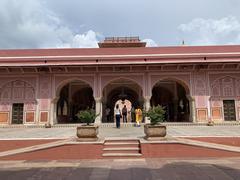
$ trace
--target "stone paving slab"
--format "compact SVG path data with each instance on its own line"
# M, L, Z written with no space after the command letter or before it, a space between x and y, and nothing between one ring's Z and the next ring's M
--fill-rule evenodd
M71 127L49 128L28 128L21 127L17 128L0 128L0 139L59 139L72 137L76 137L76 127ZM240 126L167 126L167 132L169 136L178 137L215 137L213 136L220 137L240 137ZM143 126L139 127L122 127L118 129L114 127L99 127L99 135L101 138L110 137L129 137L138 138L144 136L144 131Z
M41 162L21 161L14 161L14 164L10 161L0 161L0 179L8 180L13 179L23 180L35 179L43 180L54 179L62 179L69 180L80 179L87 180L85 179L97 180L101 179L108 180L156 180L160 179L167 180L193 180L210 180L214 179L221 180L237 180L240 176L240 158L222 158L200 159L197 158L193 159L130 159L92 160L70 161L53 161Z

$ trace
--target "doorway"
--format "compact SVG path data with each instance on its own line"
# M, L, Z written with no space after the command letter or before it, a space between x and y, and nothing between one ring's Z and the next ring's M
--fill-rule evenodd
M116 80L115 80L106 85L103 90L103 103L102 114L103 114L102 118L102 122L105 123L112 123L115 121L114 116L114 109L117 103L118 104L119 104L121 110L126 104L127 112L127 122L133 122L134 120L133 116L134 112L134 109L139 108L143 109L143 95L142 88L135 82L127 79L121 78Z
M76 114L80 111L88 109L95 109L95 101L93 95L93 91L91 87L86 83L82 81L72 81L61 88L59 95L59 99L58 99L56 112L57 120L58 123L76 123L80 122L81 123L76 116Z
M235 101L233 100L223 100L224 114L224 120L227 121L235 121L236 119L235 103Z
M155 84L155 85L152 90L152 96L150 101L151 105L151 106L155 106L159 105L163 106L166 112L165 115L165 121L170 122L190 122L190 112L189 101L187 97L187 91L185 87L184 87L179 83L175 81L171 80L162 80Z
M122 116L121 120L123 123L123 118L124 118L126 117L126 122L132 122L134 121L133 116L131 110L132 112L133 105L132 107L132 102L127 99L126 98L123 102L121 99L117 100L114 106L115 108L118 103L120 110L122 110ZM124 106L126 108L127 112L125 116L125 117L124 116L123 110Z
M23 110L24 104L22 103L14 103L12 107L12 124L23 124Z

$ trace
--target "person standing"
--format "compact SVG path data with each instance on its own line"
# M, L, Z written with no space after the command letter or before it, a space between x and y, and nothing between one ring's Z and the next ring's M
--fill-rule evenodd
M122 112L123 122L127 123L127 108L125 104L122 110Z
M110 122L110 111L111 111L109 107L107 107L105 111L106 119L107 117L107 122Z
M140 125L141 120L142 122L142 111L139 106L135 111L136 117L136 121L138 128Z
M114 110L114 112L116 120L116 127L119 128L120 128L120 121L121 115L121 111L118 104L117 104Z

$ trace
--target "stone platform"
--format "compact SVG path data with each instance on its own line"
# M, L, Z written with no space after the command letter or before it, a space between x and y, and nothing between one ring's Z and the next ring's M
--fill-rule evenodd
M76 136L76 125L73 125L62 125L54 126L51 128L47 128L35 126L5 126L0 129L0 140L7 139L5 140L12 139L58 139L74 137ZM167 135L174 137L240 137L240 125L233 125L235 124L227 125L210 126L202 125L174 125L172 124L167 126ZM119 138L128 137L135 137L139 138L144 136L143 124L141 127L136 127L122 124L120 129L115 128L114 126L106 127L99 127L99 135L101 138L110 137L121 137Z
M0 128L0 159L13 160L31 160L46 159L50 160L69 159L101 159L107 157L112 154L120 153L120 155L124 152L128 151L132 156L134 152L137 158L143 158L164 158L169 157L173 158L178 157L233 157L240 156L240 126L229 126L167 126L167 137L160 141L147 141L144 139L143 126L139 127L123 126L119 129L112 127L100 127L99 141L93 142L80 142L76 140L76 127L63 127L41 128L26 127L8 128ZM140 143L136 146L125 146L127 145L112 147L106 146L108 141L113 141L116 145L116 141L121 141L128 145L131 138ZM116 155L111 158L117 157Z
M173 180L177 179L180 180L205 180L209 179L226 180L237 180L240 176L240 158L195 158L183 159L179 158L163 159L153 158L155 159L115 159L93 160L65 160L58 161L54 160L34 161L0 161L0 178L6 180L14 179L23 180L28 179L49 180L56 179L75 180L124 180L158 180L156 179Z

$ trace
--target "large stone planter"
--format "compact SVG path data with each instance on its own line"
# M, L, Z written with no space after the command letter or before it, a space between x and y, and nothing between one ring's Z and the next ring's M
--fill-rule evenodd
M83 126L78 126L77 129L77 136L79 141L94 141L98 140L98 130L99 126L93 125L81 125Z
M146 136L145 135L145 139L150 140L161 140L166 138L164 138L166 135L166 126L162 125L155 125L148 124L144 125L144 132Z

